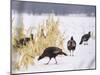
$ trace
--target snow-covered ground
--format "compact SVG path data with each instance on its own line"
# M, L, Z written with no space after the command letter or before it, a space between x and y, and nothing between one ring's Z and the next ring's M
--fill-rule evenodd
M22 70L15 72L12 73L24 73L35 72L39 72L56 71L70 70L87 69L94 69L95 67L95 17L90 17L82 16L76 15L78 16L56 16L54 17L59 18L59 26L60 24L59 28L62 33L65 32L64 35L65 38L64 43L64 53L65 51L68 55L69 53L69 51L67 49L67 42L70 38L72 35L73 37L76 42L77 43L75 53L74 51L74 56L57 56L57 58L58 64L55 64L55 60L53 58L48 65L46 65L44 64L48 62L48 58L47 57L39 61L37 61L35 65L30 65L28 69L29 70ZM40 16L34 16L30 15L30 17L25 16L25 13L24 16L23 22L25 23L27 29L28 24L29 25L34 25L36 28L38 24L44 20L44 22L47 17L46 15ZM83 45L85 44L79 45L79 44L82 35L88 33L90 30L92 33L92 35L88 42L88 45Z

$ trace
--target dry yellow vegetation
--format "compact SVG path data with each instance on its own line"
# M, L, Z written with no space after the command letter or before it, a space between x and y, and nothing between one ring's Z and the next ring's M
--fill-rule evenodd
M16 50L14 51L20 55L17 56L19 56L16 61L14 65L14 68L18 70L21 68L23 68L27 69L29 65L34 65L34 60L36 56L40 56L45 48L49 47L50 46L54 46L59 47L63 49L63 37L59 29L59 20L55 20L54 17L55 16L49 15L47 19L44 21L46 22L38 25L39 26L37 30L37 34L35 35L34 36L33 40L32 40L25 46L23 46L19 48L16 47L17 43L16 45L16 40L20 40L18 39L23 38L25 37L24 30L24 26L22 22L21 23L21 25L18 25L21 27L15 27L15 29L11 28L13 29L12 38L12 48L13 46L12 50ZM22 21L22 19L20 20ZM15 57L14 59L16 59ZM12 57L13 59L13 56Z

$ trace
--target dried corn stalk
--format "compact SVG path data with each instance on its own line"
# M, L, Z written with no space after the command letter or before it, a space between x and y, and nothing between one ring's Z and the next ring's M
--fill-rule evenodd
M37 34L35 35L34 39L30 41L27 45L20 48L17 48L15 49L17 53L18 52L20 54L18 60L17 62L16 60L15 67L18 71L20 68L26 68L27 70L28 66L28 65L32 64L33 66L34 62L33 59L34 61L35 57L41 55L44 49L50 46L57 46L63 48L63 38L61 32L60 34L59 25L59 20L55 20L53 15L50 15L45 21L44 23L44 20L42 24L39 24L39 26L37 30ZM12 42L13 45L17 45L16 44L15 42L17 42L13 40L15 39L19 39L25 36L23 32L25 31L23 31L24 29L22 25L21 27L15 31L19 34L17 38L13 33L14 36L12 38L13 41ZM22 24L22 22L20 23Z

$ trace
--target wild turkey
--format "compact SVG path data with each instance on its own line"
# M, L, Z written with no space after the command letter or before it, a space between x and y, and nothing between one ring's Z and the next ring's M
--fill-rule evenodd
M83 42L87 42L89 39L91 35L91 32L88 32L88 34L85 34L83 35L79 44L81 45Z
M52 57L53 58L54 58L57 65L57 63L56 56L59 55L63 55L67 56L67 54L61 51L63 50L57 47L49 47L47 48L46 48L41 56L39 56L38 60L39 60L45 57L49 57L49 60L47 64L49 64L49 63Z
M27 43L31 40L33 40L33 34L31 34L30 37L25 37L18 40L16 40L17 46L17 47L26 46Z
M73 53L76 47L76 43L74 39L73 40L73 35L71 38L67 43L67 47L70 52L70 56L74 56L74 54Z

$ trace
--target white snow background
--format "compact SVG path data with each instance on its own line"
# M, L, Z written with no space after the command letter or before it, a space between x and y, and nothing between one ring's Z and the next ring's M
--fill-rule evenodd
M56 71L71 70L88 69L95 69L95 17L84 16L86 15L82 14L78 15L80 14L74 14L72 15L56 16L53 18L58 19L59 19L59 26L60 24L59 28L62 33L65 32L64 37L65 37L64 46L64 53L65 51L68 55L69 53L69 51L67 49L67 42L70 38L72 35L74 39L75 40L77 45L76 44L76 49L74 53L74 56L57 56L57 58L58 64L55 64L55 60L53 58L48 65L46 65L44 64L48 62L48 58L47 57L39 61L38 62L37 60L35 65L30 65L28 69L29 70L22 70L22 69L19 71L14 72L16 71L12 72L15 73L28 73L41 72ZM23 16L23 21L26 29L31 26L35 27L36 28L37 28L39 23L41 23L47 19L49 17L46 15L34 15L30 14L30 15L24 13ZM85 44L79 45L80 39L81 41L81 36L88 33L90 30L92 33L92 35L88 42L88 45L83 45ZM14 23L17 24L17 19L18 21L19 16L18 14L15 14L11 16L16 18L15 19ZM33 34L35 32L34 30Z

